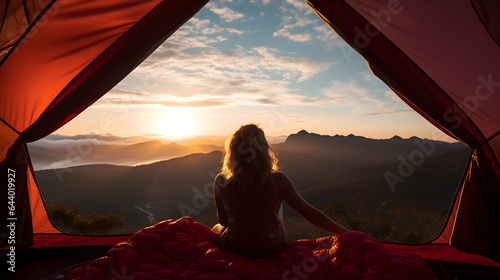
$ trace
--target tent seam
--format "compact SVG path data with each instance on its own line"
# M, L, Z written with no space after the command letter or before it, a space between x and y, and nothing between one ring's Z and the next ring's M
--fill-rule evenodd
M487 142L491 141L491 140L499 135L500 135L500 131L498 131L498 132L494 134L485 140L487 140Z
M0 33L3 28L3 24L4 26L5 19L7 15L8 8L10 3L10 0L7 0L5 4L5 10L0 26Z
M40 19L40 18L44 16L47 12L53 5L56 1L57 0L51 0L42 10L39 14L33 21L18 39L12 46L8 53L6 54L0 62L0 68L3 64L10 56L16 49L23 40L36 24Z
M458 215L460 208L462 198L465 184L470 172L465 170L464 170L461 181L460 180L459 187L455 192L454 196L453 201L457 201L457 208L454 221L453 220L453 225L451 226L451 230L450 235L448 239L448 245L452 246L451 243L455 231L455 227ZM471 149L470 152L467 164L466 165L466 169L468 169L471 167L469 166L473 164L473 156L476 152L476 149ZM451 206L446 220L445 226L443 227L441 232L439 236L443 233L449 220L451 217L452 211Z
M0 118L1 123L2 122L7 126L18 134L20 135L21 133L16 129L8 123L2 118Z
M146 14L130 28L112 43L103 51L95 58L70 81L54 98L52 101L40 115L37 120L43 117L44 114L51 110L56 104L56 102L59 98L66 90L66 89L72 85L74 81L78 78L97 61L110 49L115 46L115 44L127 35L133 29L149 15L166 1L161 1L152 9ZM103 96L107 94L106 92ZM35 121L32 125L36 122Z
M26 0L23 0L23 6L26 18L29 23L30 28L32 25L32 21L31 23L27 7Z
M122 38L127 35L130 31L132 29L139 23L143 20L156 9L164 2L160 2L143 17L124 33L112 43L102 52L74 77L59 93L46 108L40 115L37 120L41 118L45 113L51 110L55 103L59 98L74 81L83 73L105 53L117 43ZM55 226L50 216L41 192L38 182L31 164L31 158L29 164L31 168L32 175L39 193L50 223L53 227L62 233L52 233L57 235L61 234L71 236L71 235L75 236L75 235L62 230ZM109 236L108 234L104 236ZM76 235L77 236L81 235Z
M159 1L159 3L155 6L148 12L139 20L132 25L131 27L112 43L94 59L83 69L68 83L66 87L62 89L59 93L39 116L37 121L41 118L55 106L58 104L56 102L60 97L72 84L80 76L106 53L122 40L128 34L147 18L158 9L168 1ZM101 236L105 237L122 236L133 236L130 234L120 234L116 235L112 234L105 235L77 235L66 232L56 227L53 223L47 210L38 182L34 173L34 169L32 169L31 172L37 188L39 192L50 223L56 229L60 231L60 233L33 233L33 235L54 235L77 236L83 236L96 237ZM30 165L31 167L31 160Z
M476 14L477 17L483 26L485 30L489 35L492 40L500 47L500 42L495 39L490 32L486 22L482 20L481 16L480 16L475 4L472 2L475 0L470 0L469 2L474 10ZM486 10L486 7L485 7L483 2L481 0L480 4L482 8Z

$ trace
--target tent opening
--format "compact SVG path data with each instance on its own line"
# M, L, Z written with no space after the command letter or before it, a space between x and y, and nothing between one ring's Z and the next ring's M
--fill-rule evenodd
M211 2L164 43L136 69L93 105L51 135L28 145L36 180L52 223L63 232L86 235L129 234L163 220L190 216L210 227L217 222L212 192L213 180L218 172L226 138L242 124L259 123L278 155L281 167L308 201L348 228L364 231L380 240L408 243L422 243L436 238L443 227L469 156L469 148L442 133L413 111L371 73L363 58L352 50L304 4L291 3L258 5L250 3ZM289 240L321 237L329 234L310 225L290 208L285 208L285 223Z

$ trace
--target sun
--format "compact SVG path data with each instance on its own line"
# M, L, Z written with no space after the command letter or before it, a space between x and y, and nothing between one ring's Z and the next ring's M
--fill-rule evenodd
M187 138L191 136L195 135L195 119L191 111L187 108L169 108L165 113L160 119L159 125L159 132L166 137L170 139L180 139Z

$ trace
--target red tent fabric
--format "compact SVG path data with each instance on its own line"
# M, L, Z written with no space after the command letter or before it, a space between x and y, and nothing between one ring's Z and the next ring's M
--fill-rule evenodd
M309 0L310 7L355 50L365 57L373 72L411 107L444 132L470 146L472 151L464 177L458 189L445 227L440 236L429 244L415 245L386 244L388 248L414 252L430 258L495 266L500 266L500 219L499 215L500 189L500 110L496 109L499 102L500 76L499 21L500 5L498 1L464 0L451 1L341 0ZM138 65L157 47L209 1L205 0L79 0L67 1L59 0L33 1L9 0L0 4L0 167L0 182L7 182L15 176L11 184L1 185L4 194L11 190L12 196L0 196L0 205L15 204L13 212L4 207L0 209L1 220L15 222L15 249L43 247L112 244L126 240L130 236L75 236L62 233L51 224L37 185L26 144L44 137L66 123L102 96ZM10 230L5 223L1 228L1 247L7 246Z
M51 224L37 186L25 143L43 138L77 115L109 90L137 66L169 36L206 4L205 0L188 1L172 0L127 0L27 1L5 1L0 10L1 27L0 44L0 157L2 170L10 170L9 174L2 172L2 182L15 175L15 184L10 185L15 194L11 196L16 211L10 212L3 206L0 212L3 220L9 218L16 219L15 249L56 245L69 237L59 238L64 235ZM120 241L122 237L92 239L92 244ZM67 242L66 246L83 244L78 236L73 241ZM33 236L42 235L49 240L54 242L41 242L39 237L33 242ZM9 229L5 223L0 230L8 236ZM8 205L9 197L2 196L2 205ZM8 238L2 238L1 246L7 246Z
M497 19L500 12L499 2L489 1L389 1L378 0L360 1L333 1L312 0L307 1L320 17L336 31L351 47L364 56L372 71L412 108L444 132L470 146L473 152L467 167L467 171L455 197L447 223L440 236L432 244L448 244L465 252L480 254L500 262L500 209L498 205L500 197L500 171L498 157L500 153L500 111L496 109L500 103L500 95L494 93L500 90L500 52L498 34L493 33L500 27Z

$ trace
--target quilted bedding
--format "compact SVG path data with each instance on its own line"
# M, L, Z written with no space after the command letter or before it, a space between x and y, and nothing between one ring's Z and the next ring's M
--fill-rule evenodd
M146 279L215 279L219 280L240 279L367 279L437 279L432 270L421 257L388 250L379 242L362 232L351 231L336 237L335 236L289 242L283 251L270 257L252 259L219 250L216 246L217 235L208 228L189 217L185 217L178 220L167 220L137 232L128 242L118 244L102 257L87 265L75 269L66 274L63 279L135 280Z

